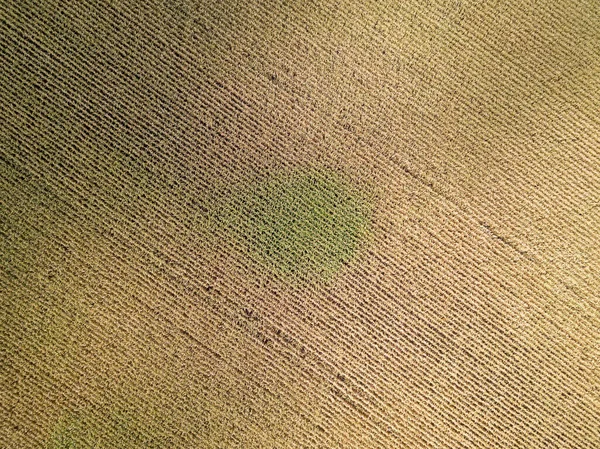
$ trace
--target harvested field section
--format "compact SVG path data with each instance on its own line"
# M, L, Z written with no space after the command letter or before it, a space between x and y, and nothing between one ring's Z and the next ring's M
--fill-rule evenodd
M0 5L0 337L0 448L113 448L595 448L600 446L600 277L600 122L596 114L600 79L600 13L595 2L560 1L537 4L519 0L484 5L474 2L357 2L210 1L7 2Z

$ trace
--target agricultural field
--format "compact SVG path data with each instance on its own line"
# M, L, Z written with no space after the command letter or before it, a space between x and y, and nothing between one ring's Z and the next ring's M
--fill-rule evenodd
M23 0L0 3L0 449L343 448L600 448L600 56L600 9L594 0L474 2L358 1L321 2L212 0L73 2Z

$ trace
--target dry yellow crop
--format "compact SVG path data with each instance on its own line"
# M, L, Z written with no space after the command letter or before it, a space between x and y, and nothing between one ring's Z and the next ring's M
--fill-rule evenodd
M540 448L595 449L600 447L600 14L597 0L418 1L140 0L89 1L11 0L0 2L0 449L182 448L233 449L381 448L450 449Z

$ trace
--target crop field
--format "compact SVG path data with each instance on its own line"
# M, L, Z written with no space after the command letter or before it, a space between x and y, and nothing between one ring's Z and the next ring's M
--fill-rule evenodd
M362 1L206 0L73 2L10 0L0 4L0 449L114 449L553 448L592 449L600 447L600 9L598 1Z

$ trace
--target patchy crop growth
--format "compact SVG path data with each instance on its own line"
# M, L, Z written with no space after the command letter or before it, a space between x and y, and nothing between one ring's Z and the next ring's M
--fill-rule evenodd
M330 171L300 170L284 175L280 174L237 189L220 203L214 214L214 218L219 227L226 230L244 249L250 257L272 273L295 279L331 279L343 266L352 260L369 231L370 208L364 196L340 176Z

